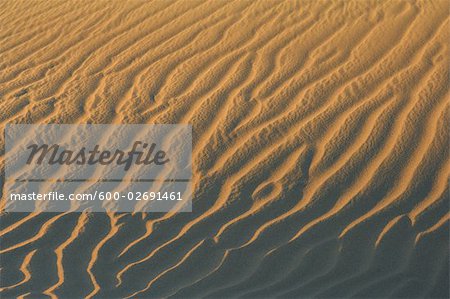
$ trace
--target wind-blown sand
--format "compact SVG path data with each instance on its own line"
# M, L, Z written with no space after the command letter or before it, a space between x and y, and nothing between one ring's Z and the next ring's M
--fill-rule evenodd
M449 297L449 71L449 1L209 1L48 1L7 0L0 4L0 124L2 131L6 123L187 123L193 124L194 196L193 213L107 214L3 213L0 218L0 294L1 298L55 296L63 298L244 297L326 298L357 297ZM1 164L4 169L4 152L2 148Z

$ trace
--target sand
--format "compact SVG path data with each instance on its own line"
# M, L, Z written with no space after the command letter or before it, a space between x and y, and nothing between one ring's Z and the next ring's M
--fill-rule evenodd
M66 298L201 298L254 298L449 297L449 116L449 1L438 1L268 1L237 0L233 1L120 1L4 0L0 12L0 129L8 123L193 124L194 196L193 213L58 213L3 213L0 217L0 297L5 298L29 298L47 296ZM0 165L4 170L4 141L2 136Z

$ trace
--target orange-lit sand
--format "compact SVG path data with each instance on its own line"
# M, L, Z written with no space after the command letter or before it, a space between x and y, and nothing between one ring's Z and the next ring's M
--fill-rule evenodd
M449 4L448 0L398 1L343 0L339 1L220 0L208 1L122 1L4 0L0 5L0 130L8 123L189 123L193 125L194 196L193 213L115 214L43 213L39 214L3 213L0 218L0 297L123 298L188 298L281 297L285 298L400 297L449 297L449 136ZM2 134L0 164L4 170L4 142Z

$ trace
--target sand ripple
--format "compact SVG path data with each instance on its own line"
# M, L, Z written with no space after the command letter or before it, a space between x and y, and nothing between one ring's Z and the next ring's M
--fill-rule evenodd
M43 296L69 298L250 297L254 298L273 297L298 298L313 297L449 297L449 119L449 20L448 1L224 1L8 1L2 1L0 16L0 129L7 123L191 123L194 129L195 196L192 213L116 214L34 214L16 213L0 215L0 297L5 298ZM0 164L4 168L3 149Z

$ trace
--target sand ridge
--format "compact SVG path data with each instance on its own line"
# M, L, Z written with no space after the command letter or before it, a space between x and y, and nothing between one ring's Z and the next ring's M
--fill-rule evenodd
M245 0L107 1L3 0L0 17L0 130L8 123L115 123L119 124L188 123L193 125L194 195L193 213L115 213L99 214L1 213L0 220L0 297L23 298L46 295L52 297L123 298L276 297L291 298L394 297L449 298L449 141L449 4L447 0L375 1L348 0L256 1ZM0 168L4 171L4 138L1 134Z

